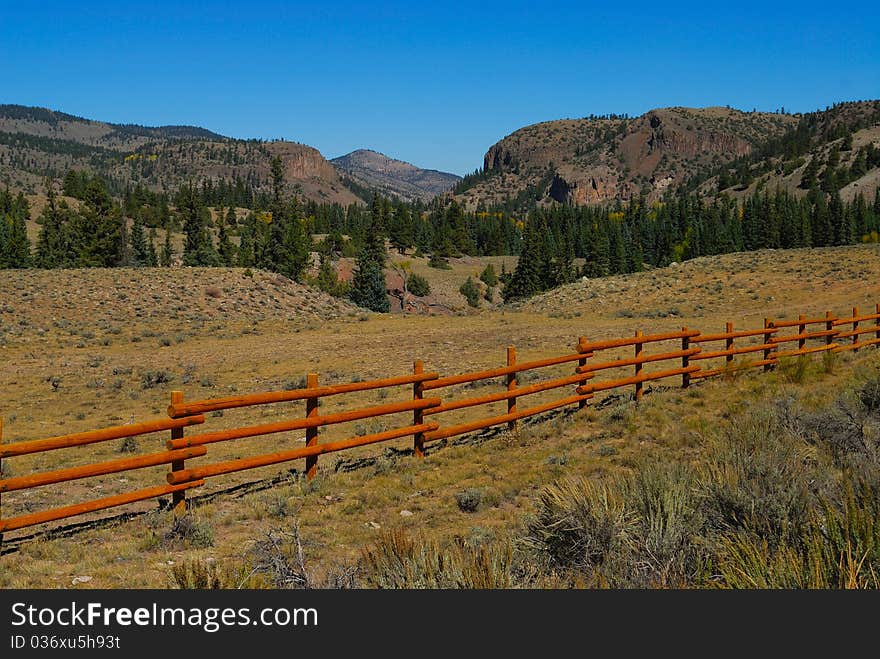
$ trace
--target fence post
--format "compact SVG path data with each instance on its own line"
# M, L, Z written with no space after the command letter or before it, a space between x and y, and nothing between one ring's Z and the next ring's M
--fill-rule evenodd
M734 340L732 337L728 337L725 342L725 350L732 350L734 346ZM733 331L733 322L727 322L725 328L725 332L730 335ZM726 355L725 360L726 365L729 366L732 364L734 357L733 355Z
M765 348L763 352L763 357L764 361L770 360L770 354L774 348ZM765 330L773 328L773 323L768 318L764 318L764 328ZM764 344L767 345L772 337L772 332L766 332L763 334ZM762 371L767 372L771 370L773 364L765 363Z
M315 396L306 399L306 418L315 418L318 414L318 408L319 398ZM306 459L306 475L308 480L312 480L317 474L317 466L318 456L308 456ZM311 427L306 429L306 447L316 446L318 442L318 427ZM318 387L318 374L310 372L307 376L307 388L311 389Z
M880 319L875 319L875 326L879 327L875 334L875 338L880 341ZM880 315L880 303L877 303L875 309L875 314Z
M413 444L414 455L418 458L424 458L424 432L418 432L414 434L414 446ZM413 401L423 400L423 382L413 382ZM421 425L423 422L423 409L413 409L413 425ZM413 366L413 373L417 375L423 373L423 364L422 360L415 360Z
M578 360L578 367L582 367L586 366L588 358L584 357ZM578 346L585 345L587 344L587 338L584 336L580 336L578 342ZM587 404L587 400L582 400L578 402L578 409L583 409ZM587 378L578 384L582 385L589 381ZM580 346L578 349L580 350Z
M834 325L832 317L832 313L830 310L826 312L825 316L826 318L826 322L825 326L827 331L829 332L833 331ZM825 338L825 344L830 345L833 341L833 335L829 334Z
M801 351L805 349L806 345L806 341L805 337L798 340L798 350ZM806 331L806 326L805 322L798 325L798 334L803 335ZM799 320L802 321L806 320L806 314L799 314ZM805 355L801 355L802 357Z
M638 381L635 385L635 398L636 402L641 400L643 393L643 383ZM642 357L643 353L643 343L635 343L635 356L637 359ZM635 375L636 377L640 376L643 370L643 363L635 363ZM636 339L643 336L643 332L641 330L637 330L635 334Z
M681 347L682 351L686 351L689 349L690 339L688 336L683 336L681 340ZM682 388L687 388L690 384L690 373L682 373ZM689 365L689 355L683 355L681 361L682 368L687 368ZM688 327L682 327L682 332L685 333L688 331Z
M179 516L186 512L186 506L185 491L181 490L172 493L172 508L175 516ZM182 391L171 391L170 398L171 405L183 404L184 396ZM171 440L182 439L184 436L184 427L171 429ZM185 470L185 460L171 462L171 472L180 471Z
M517 375L515 372L507 374L507 388L508 392L516 390L517 386ZM516 350L514 346L507 346L507 366L514 366L516 363ZM516 413L516 398L512 397L508 399L507 409L509 414ZM513 431L517 429L517 420L508 421L508 430Z
M859 342L859 335L855 333L852 337L852 344L855 345ZM859 311L859 307L853 307L852 312L854 319L858 316ZM855 319L852 324L853 326L853 332L859 329L859 322ZM856 352L858 351L858 347L854 347L852 351Z

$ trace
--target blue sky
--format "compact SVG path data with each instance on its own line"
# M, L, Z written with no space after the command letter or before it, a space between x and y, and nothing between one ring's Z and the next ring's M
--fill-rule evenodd
M740 2L567 2L398 3L196 2L0 2L0 102L44 106L99 120L150 125L195 124L235 137L296 140L316 147L329 159L358 148L371 148L422 166L465 174L480 166L487 147L517 128L540 121L613 112L638 115L654 107L728 105L742 109L810 111L841 101L880 97L880 3Z

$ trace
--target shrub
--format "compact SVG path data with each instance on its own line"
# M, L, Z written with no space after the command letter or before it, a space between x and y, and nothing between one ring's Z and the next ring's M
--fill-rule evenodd
M459 508L463 512L474 512L478 510L482 502L483 496L482 490L475 488L466 488L455 493L454 497Z
M176 564L170 569L173 582L179 589L219 589L234 588L238 585L234 580L230 580L230 575L224 573L216 563L197 559L191 559Z
M499 281L498 277L493 265L489 262L479 276L480 280L490 288L497 286Z
M476 545L460 540L445 547L436 542L419 538L412 538L402 531L382 532L375 543L364 548L361 553L360 570L366 587L389 589L449 589L456 588L479 589L507 589L517 585L517 572L515 568L512 549L509 543L486 544L482 543Z
M249 553L251 559L253 563L253 570L268 577L275 588L310 588L310 576L305 567L302 549L297 527L295 525L293 535L281 532L267 532L265 539L255 543Z
M617 575L617 579L629 585L640 586L678 587L692 581L700 570L702 563L702 551L694 539L702 533L703 526L691 472L684 465L646 460L638 466L633 477L624 481L624 497L636 520L634 535L636 541L631 547L631 564L623 575Z
M564 480L545 487L539 495L536 515L529 521L525 538L525 544L535 550L551 568L577 569L593 574L611 557L622 554L628 546L635 521L613 484L597 484L582 478Z
M708 458L702 469L700 495L709 528L719 534L744 530L757 533L774 545L799 538L808 522L813 490L821 485L822 476L805 457L805 442L794 436L776 407L766 406L751 409L750 413L736 418L708 448Z
M782 376L785 380L794 384L800 384L804 382L808 373L810 364L809 359L804 356L797 356L790 358L784 358L779 361L779 370Z
M156 371L145 371L141 376L141 385L143 389L151 389L161 384L165 384L170 383L174 377L168 370L158 370Z
M121 453L133 453L138 451L139 445L136 437L129 436L124 438L120 443L117 451Z
M472 277L469 276L459 289L459 291L466 299L469 306L474 307L479 307L480 289Z
M880 588L880 506L876 491L859 484L845 489L842 504L838 507L825 502L811 515L810 524L802 538L797 542L775 547L755 534L740 533L722 539L722 550L715 559L722 586L732 588L825 589L834 588L851 589Z
M856 395L864 411L873 416L880 416L880 376L874 376L858 388Z
M432 254L427 266L439 269L451 270L452 266L448 263L448 259L437 254Z
M173 545L181 544L186 548L204 548L214 546L214 532L212 527L207 523L197 519L191 512L175 519L171 528L164 536L165 542Z
M410 293L418 297L423 297L429 295L431 291L428 280L424 277L416 273L413 273L409 275L407 282L407 287Z

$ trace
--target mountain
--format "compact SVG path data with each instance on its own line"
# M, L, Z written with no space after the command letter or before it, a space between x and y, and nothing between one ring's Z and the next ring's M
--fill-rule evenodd
M581 204L593 204L619 199L624 201L643 194L650 199L656 199L668 189L680 186L698 173L749 154L770 140L780 137L798 124L798 116L781 113L745 112L724 107L693 108L672 107L652 110L636 118L615 115L543 122L519 129L492 146L485 155L482 170L465 178L454 188L454 195L469 208L512 200L514 204L533 200L546 203L554 201Z
M722 193L737 198L749 197L758 189L775 190L779 188L799 196L807 195L812 187L829 193L839 190L843 201L851 201L860 193L870 202L880 186L880 100L839 103L825 110L802 115L796 127L781 137L768 141L755 151L692 179L687 187L704 194Z
M285 181L305 198L320 202L356 203L360 200L343 182L336 170L315 148L294 142L247 140L229 138L199 127L185 126L148 127L129 124L115 124L91 120L47 109L12 105L0 105L0 183L20 188L30 193L41 191L45 176L61 180L69 169L88 169L103 176L117 194L129 186L139 184L156 191L173 191L189 180L238 183L256 193L270 190L270 162L275 155L280 156L284 166Z
M420 168L406 162L390 158L376 151L361 149L333 159L329 161L345 176L349 177L355 184L367 189L377 190L389 196L398 198L405 201L428 200L451 189L462 178L457 175L440 171Z

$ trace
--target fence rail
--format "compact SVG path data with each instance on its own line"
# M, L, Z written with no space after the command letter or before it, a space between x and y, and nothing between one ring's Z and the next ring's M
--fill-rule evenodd
M880 344L880 303L873 314L860 313L856 306L849 317L834 316L830 311L820 318L801 316L793 320L765 319L761 329L736 329L728 322L723 333L706 333L685 327L679 331L596 340L579 337L573 353L518 363L515 347L509 345L504 366L447 376L425 371L422 360L414 361L412 374L332 385L318 385L318 373L307 374L305 388L185 402L183 392L173 391L165 418L48 438L0 444L0 460L170 431L165 451L0 479L0 494L169 464L164 484L0 520L1 533L168 495L179 512L185 508L185 491L203 485L208 478L304 459L307 478L316 476L318 456L412 436L414 456L423 457L426 443L505 424L514 430L519 420L566 406L584 407L597 392L632 387L635 402L642 398L645 383L679 377L684 388L693 381L750 368L772 369L783 359L825 352L855 351ZM304 415L275 422L185 435L185 429L206 424L206 413L297 401L305 403ZM186 462L207 457L214 444L304 429L304 446L188 467ZM406 400L319 414L319 405L322 398L384 389L411 386L411 396ZM396 426L379 432L355 434L344 439L320 442L320 428L367 419L397 415ZM506 403L506 412L488 411L473 419L441 423L439 415ZM490 385L500 379L500 390L482 395L440 397L440 390ZM526 384L524 374L577 362L571 375L553 375ZM566 388L560 397L518 408L519 398ZM599 353L632 348L632 356L599 359ZM600 379L603 375L621 368L632 369L629 374ZM654 353L645 348L671 342L678 344L675 350L660 346ZM412 412L411 420L400 422L399 415ZM645 365L661 364L658 370L645 370ZM723 344L710 350L706 344ZM0 418L0 442L3 428Z

